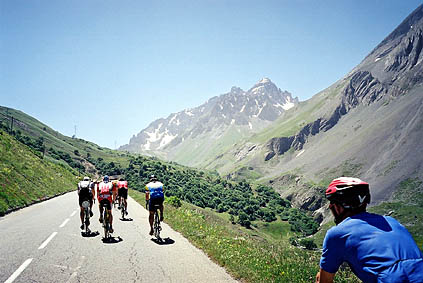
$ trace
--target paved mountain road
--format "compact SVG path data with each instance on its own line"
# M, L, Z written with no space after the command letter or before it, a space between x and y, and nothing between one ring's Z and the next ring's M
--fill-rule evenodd
M103 230L98 220L99 215L97 201L94 205L94 216L90 227L92 231L99 231L99 235L92 237L82 237L80 228L79 210L76 191L64 195L29 207L0 218L0 282L187 282L237 282L227 274L225 270L214 263L201 251L193 246L184 238L164 223L162 232L163 238L169 238L166 244L160 245L154 242L148 234L149 228L147 219L148 213L145 209L130 198L128 206L129 216L134 221L121 221L119 211L114 209L114 236L117 241L113 243L102 243Z

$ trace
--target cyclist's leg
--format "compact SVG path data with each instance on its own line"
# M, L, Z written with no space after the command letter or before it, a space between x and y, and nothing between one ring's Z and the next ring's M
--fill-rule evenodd
M112 204L109 200L109 206L107 208L109 211L109 218L110 228L110 232L113 233L113 221L112 208Z
M153 202L150 198L149 202L149 206L148 204L149 210L149 218L150 230L149 234L152 235L153 235L154 232L153 227L154 215L155 211L154 204L154 200Z
M150 230L149 234L152 235L153 235L154 232L153 227L154 215L154 211L149 211L149 218Z
M159 211L160 209L160 221L163 221L163 215L164 207L163 205L164 199L161 199L160 202Z
M80 195L79 197L79 201L80 211L80 216L81 224L80 228L83 229L84 227L84 208L82 206L83 199Z
M119 206L117 207L121 208L122 200L122 196L121 198L122 194L122 188L119 188L118 191L118 198L117 196L118 200L118 204Z
M99 210L100 214L99 221L101 223L103 223L103 206L102 204L103 200L99 200Z
M126 215L127 213L127 200L128 190L126 189L124 189L123 193L123 197L122 195L124 204Z
M93 202L93 197L92 192L89 196L90 208L90 217L94 216L93 215L93 211L92 208L93 204L94 200Z
M80 207L80 214L81 224L80 228L83 229L84 227L84 215L85 217L84 209L81 205Z

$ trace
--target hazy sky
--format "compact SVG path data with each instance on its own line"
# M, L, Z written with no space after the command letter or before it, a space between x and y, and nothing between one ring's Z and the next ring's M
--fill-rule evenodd
M280 89L289 91L303 101L337 81L354 67L416 8L422 4L422 0L276 0L272 1L226 0L131 1L57 0L0 0L0 105L21 110L66 135L73 136L75 125L78 137L112 148L129 142L130 137L148 126L153 121L183 110L201 105L210 98L228 92L233 85L247 90L264 77L269 77Z

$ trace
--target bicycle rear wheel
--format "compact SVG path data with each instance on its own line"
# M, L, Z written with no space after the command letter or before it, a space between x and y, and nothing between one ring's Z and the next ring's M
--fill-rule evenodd
M103 216L104 214L103 220L104 236L105 239L109 238L109 215L108 211L106 207L104 207L104 211Z
M85 230L86 234L89 234L90 233L90 229L88 228L90 224L90 210L87 206L87 208L85 208L85 223L84 221L85 226Z
M160 224L160 220L158 211L156 209L154 216L154 235L158 240L162 239L160 237L160 231L161 229Z

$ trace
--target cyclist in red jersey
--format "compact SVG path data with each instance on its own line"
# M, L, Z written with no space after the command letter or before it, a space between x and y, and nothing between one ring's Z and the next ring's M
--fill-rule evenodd
M118 183L118 190L119 204L119 208L123 207L122 206L122 204L125 208L126 215L128 214L127 209L127 203L128 189L128 185L126 180L125 182L123 178L120 178L119 182Z
M113 188L113 185L111 181L110 183L109 176L105 175L102 182L99 183L97 187L97 192L99 205L100 215L99 222L103 224L103 206L105 206L109 211L110 215L111 233L113 233L113 229L112 223L113 225L112 204L116 198L116 192Z

